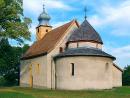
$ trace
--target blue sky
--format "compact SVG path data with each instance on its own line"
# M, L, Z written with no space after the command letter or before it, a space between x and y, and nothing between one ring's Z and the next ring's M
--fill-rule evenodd
M84 7L87 6L87 18L90 23L97 31L101 36L104 43L104 45L103 50L117 57L116 63L122 68L128 64L130 64L130 11L130 0L23 0L24 2L24 15L27 17L31 18L33 22L32 21L32 26L30 29L30 30L32 33L32 41L26 43L32 44L35 40L35 28L38 24L37 18L42 11L43 6L42 8L43 2L45 5L45 7L51 18L50 24L54 27L56 27L72 20L73 19L77 19L79 23L82 23L84 19Z

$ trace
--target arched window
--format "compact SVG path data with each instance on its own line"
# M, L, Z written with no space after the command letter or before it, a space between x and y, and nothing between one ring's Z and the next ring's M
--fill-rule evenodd
M32 76L32 65L29 66L29 71Z
M109 67L109 63L106 63L105 68L107 71Z
M30 87L33 87L33 78L32 69L32 65L29 66L30 75L28 76L30 76L29 83Z
M72 75L73 77L74 75L74 63L71 63Z
M37 72L38 75L40 72L40 64L37 64L36 68Z

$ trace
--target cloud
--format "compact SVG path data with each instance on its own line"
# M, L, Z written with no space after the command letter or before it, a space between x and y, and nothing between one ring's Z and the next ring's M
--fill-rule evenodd
M33 36L34 35L36 34L36 30L37 24L33 23L32 22L31 28L29 30Z
M130 37L130 30L129 29L124 27L125 28L120 27L119 28L115 28L112 32L111 30L111 34L115 35L116 36L125 36L123 37L127 36L125 37Z
M66 4L64 4L66 3L59 0L48 0L43 3L48 6L46 7L49 8L54 9L52 8L57 9L67 10L71 10L74 9L70 6Z
M111 54L116 57L117 61L116 59L116 62L119 66L123 68L124 67L128 64L130 64L130 59L129 61L130 55L130 45L125 45L127 46L123 46L121 47L115 48L111 46L106 46L104 47L104 51L105 51Z
M58 27L64 24L70 22L68 21L60 21L56 23L51 24L53 25L53 29L54 28Z
M31 41L26 41L25 43L29 45L30 46L35 42Z
M98 27L107 26L112 26L113 31L112 29L111 33L112 35L119 36L130 36L129 30L130 24L130 13L128 12L130 9L130 1L126 0L127 1L122 2L116 6L110 5L104 5L98 8L97 13L98 14L94 14L90 19L89 17L90 24L91 22L94 26Z
M126 45L128 46L125 46L117 48L111 48L112 52L117 56L121 58L130 58L130 45Z
M26 9L27 12L31 12L33 14L40 14L38 13L42 11L42 7L44 3L46 7L48 9L53 9L66 10L66 11L74 9L72 7L66 4L66 3L59 0L47 0L43 2L43 0L23 0L23 8Z

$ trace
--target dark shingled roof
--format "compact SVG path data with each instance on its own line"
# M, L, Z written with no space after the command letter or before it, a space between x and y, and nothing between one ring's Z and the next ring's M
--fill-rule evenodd
M73 32L68 41L68 42L75 41L92 41L97 42L103 44L102 40L100 36L89 23L86 19L80 26L80 27Z
M109 54L108 54L101 50L96 48L89 48L85 47L81 47L79 48L75 48L67 49L65 52L61 53L54 57L55 59L58 58L65 57L78 56L94 56L103 57L107 57L112 59L115 60L116 58Z

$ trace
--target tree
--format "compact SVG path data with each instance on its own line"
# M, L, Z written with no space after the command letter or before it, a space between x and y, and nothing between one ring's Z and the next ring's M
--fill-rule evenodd
M15 47L10 45L8 41L8 39L13 39L17 41L21 44L22 43L24 43L24 40L30 40L31 33L30 35L29 28L31 23L31 19L28 18L24 16L23 11L23 0L0 0L0 79L2 79L2 82L0 82L1 83L3 83L3 85L17 85L18 83L19 73L20 58L22 54L23 53L27 50L29 46L28 45L24 45L24 47Z
M123 77L123 85L127 85L130 86L130 65L128 65L128 66L124 68Z
M29 18L25 17L24 18L23 9L23 4L22 0L0 0L0 39L3 38L8 38L13 39L21 43L22 42L25 40L23 39L30 40L30 35L29 28L31 21Z
M3 86L9 86L18 85L19 81L19 73L20 59L21 55L30 47L27 45L22 46L24 47L13 47L9 45L11 44L9 44L7 39L5 40L6 39L2 39L0 43L0 77L1 75L0 80L0 85Z

